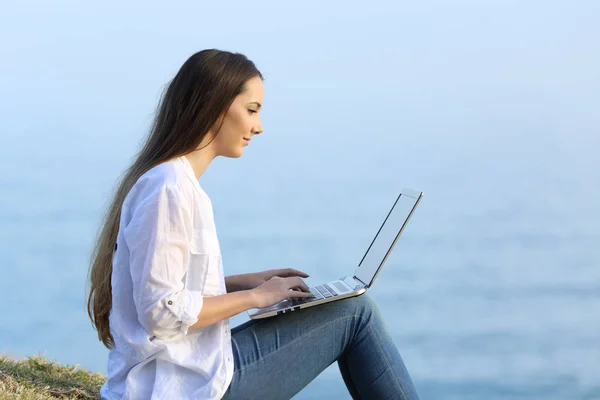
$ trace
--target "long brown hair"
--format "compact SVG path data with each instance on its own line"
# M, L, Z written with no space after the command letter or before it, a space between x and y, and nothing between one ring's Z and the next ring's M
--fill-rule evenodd
M132 165L126 170L118 185L113 199L104 218L92 255L88 278L90 285L87 307L89 316L98 333L99 338L108 349L114 346L114 339L110 331L109 318L112 306L112 262L120 221L122 205L127 195L135 183L145 172L161 163L196 150L209 131L226 112L238 94L244 90L245 84L250 78L257 77L263 78L253 62L241 54L209 49L194 54L183 64L162 95L150 133Z

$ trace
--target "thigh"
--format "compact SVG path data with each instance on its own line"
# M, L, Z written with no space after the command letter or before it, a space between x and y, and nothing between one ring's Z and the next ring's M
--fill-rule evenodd
M360 302L359 298L350 298L262 320L252 320L232 330L232 342L235 366L233 379L224 399L290 399L343 354L356 331L361 312Z

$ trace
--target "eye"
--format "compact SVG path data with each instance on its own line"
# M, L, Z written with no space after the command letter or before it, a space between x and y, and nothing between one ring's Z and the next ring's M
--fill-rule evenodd
M258 112L256 110L252 110L250 109L247 111L251 114L254 114Z

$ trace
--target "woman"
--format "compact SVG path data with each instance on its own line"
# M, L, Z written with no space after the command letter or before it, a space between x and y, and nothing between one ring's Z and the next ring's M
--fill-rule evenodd
M135 161L125 174L109 208L92 258L88 312L102 342L109 348L108 376L100 395L106 399L290 399L333 362L337 361L348 390L355 399L417 399L413 385L375 304L365 295L258 321L250 321L230 331L227 319L246 310L270 306L290 297L312 296L301 278L308 275L296 270L272 270L224 277L211 202L197 181L216 156L239 158L251 140L263 131L259 116L264 96L262 76L253 63L241 54L205 49L193 55L184 63L164 93L149 137Z

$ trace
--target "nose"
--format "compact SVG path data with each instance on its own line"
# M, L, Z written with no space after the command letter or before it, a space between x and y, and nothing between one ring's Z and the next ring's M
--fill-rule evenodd
M263 131L262 123L259 123L259 125L252 128L252 133L255 134L261 134Z

